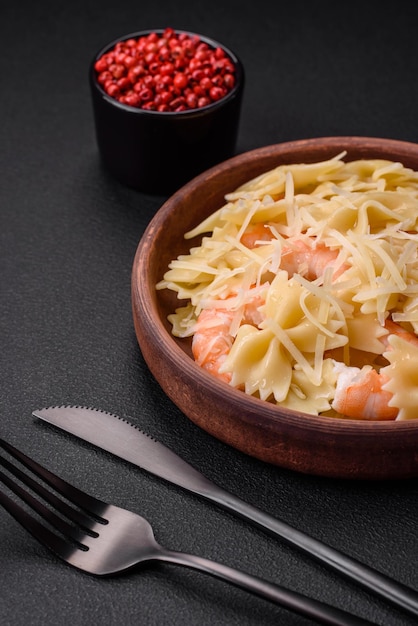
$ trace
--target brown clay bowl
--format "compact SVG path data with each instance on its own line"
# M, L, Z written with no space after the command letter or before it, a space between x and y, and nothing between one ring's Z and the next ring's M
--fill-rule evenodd
M224 195L259 174L280 164L317 161L329 158L346 149L348 160L363 158L385 158L401 162L406 166L418 170L418 144L386 139L359 137L330 137L297 141L264 147L237 156L214 167L195 178L170 197L152 219L137 248L132 271L132 302L134 326L141 351L150 370L164 391L192 422L223 442L262 461L300 472L331 477L359 479L398 479L418 476L418 420L375 422L317 417L284 409L245 394L216 379L196 365L191 356L190 341L173 338L167 315L180 305L175 294L167 290L157 291L154 286L162 277L170 261L188 250L195 242L183 238L184 234L224 203Z

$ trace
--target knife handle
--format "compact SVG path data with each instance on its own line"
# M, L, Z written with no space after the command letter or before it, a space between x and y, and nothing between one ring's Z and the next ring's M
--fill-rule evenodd
M204 491L201 495L267 531L272 535L284 539L291 545L303 551L329 567L395 605L418 617L418 593L404 584L398 582L372 568L277 519L240 499L236 496L213 484L211 488Z

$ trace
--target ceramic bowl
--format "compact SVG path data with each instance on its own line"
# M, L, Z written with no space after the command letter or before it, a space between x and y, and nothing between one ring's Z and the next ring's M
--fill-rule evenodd
M170 261L182 253L187 253L194 241L184 241L183 234L225 203L223 196L248 180L280 164L312 162L330 158L346 150L348 160L363 158L383 158L398 161L418 171L418 145L389 139L357 137L329 137L272 145L242 154L215 166L189 183L167 200L152 220L138 245L132 272L132 297L133 317L137 338L144 357L151 371L165 392L190 420L213 436L247 454L269 463L300 472L331 477L362 479L406 478L418 476L418 420L374 422L313 416L285 409L249 396L206 373L192 360L190 341L173 337L167 317L179 304L174 293L167 290L157 291L155 285L162 277Z
M224 97L206 106L178 112L162 112L129 106L108 95L98 80L95 64L105 53L113 49L118 42L135 39L154 33L161 35L164 31L156 29L131 33L110 42L94 55L89 71L89 78L97 142L102 161L108 171L122 183L140 191L164 195L171 193L203 171L233 156L235 149L239 125L244 83L244 70L241 62L235 53L219 42L202 35L197 36L212 49L222 48L235 66L235 85ZM175 30L177 34L196 35L190 32Z

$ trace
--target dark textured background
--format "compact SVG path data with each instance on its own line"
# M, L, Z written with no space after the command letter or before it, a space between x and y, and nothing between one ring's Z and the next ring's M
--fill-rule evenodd
M0 9L0 213L1 435L68 479L100 497L144 514L154 525L157 538L167 547L196 553L247 570L367 617L382 626L409 626L414 620L325 570L311 560L226 513L107 454L32 420L31 410L47 405L67 403L89 404L127 417L176 451L218 483L265 510L393 576L418 588L416 516L418 497L416 481L373 483L319 479L268 466L220 443L192 424L165 396L146 368L134 335L130 303L130 275L135 250L146 225L166 198L141 194L118 184L101 168L96 147L87 78L88 65L95 51L116 37L137 30L169 26L195 31L225 43L242 58L247 78L237 152L294 139L333 135L362 135L418 141L417 20L413 3L397 2L385 10L380 2L280 2L239 0L132 2L42 0L32 3L11 3ZM302 626L309 621L207 576L169 565L149 566L116 579L99 580L64 566L39 545L5 512L0 510L0 622L1 626L93 624L234 626L274 625Z

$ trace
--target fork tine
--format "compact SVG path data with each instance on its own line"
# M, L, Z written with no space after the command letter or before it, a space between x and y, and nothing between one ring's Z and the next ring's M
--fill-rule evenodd
M68 554L73 548L68 542L52 531L45 526L0 490L0 503L16 520L24 528L37 540L63 559L65 560Z
M108 524L107 520L97 514L105 505L99 501L69 484L31 459L7 442L0 438L0 445L13 457L70 501L78 507L84 507L90 516L86 515L83 511L74 508L6 459L0 456L0 464L11 474L55 509L47 508L45 504L31 494L9 476L0 471L0 480L49 524L58 530L66 539L70 540L73 550L76 544L80 549L87 549L85 544L86 536L98 537L97 528L99 524ZM19 510L20 519L24 519L25 523L31 525L30 517L23 517ZM55 539L49 536L49 542L57 547ZM41 524L41 528L45 529L41 534L45 535L46 527ZM57 515L55 511L66 517L65 519ZM61 549L68 543L61 544ZM40 530L38 526L38 537Z
M92 524L92 519L80 511L71 507L64 501L59 498L53 493L27 475L17 467L4 458L0 457L0 464L4 467L19 480L51 505L58 511L74 523L80 525L84 530L89 531ZM60 517L48 509L38 500L32 497L31 494L23 489L7 475L0 471L0 480L33 509L45 519L48 517L48 522L65 534L72 534L73 527Z
M0 438L0 446L8 452L13 457L48 484L54 488L60 494L77 506L83 509L102 523L106 523L106 519L101 516L107 507L107 504L89 495L73 486L28 457L19 450L4 440Z
M43 518L60 532L76 541L80 533L77 532L75 527L57 515L53 511L49 509L40 501L35 498L7 475L0 471L0 481L4 484ZM31 487L31 483L35 485L34 490L42 497L43 492L48 493L51 498L44 498L49 501L55 499L63 504L59 499L55 497L22 473L10 463L3 459L0 459L0 463L5 466L7 470L16 475L17 478Z

